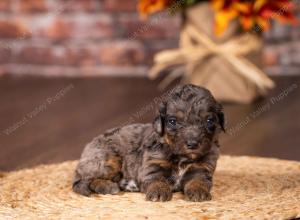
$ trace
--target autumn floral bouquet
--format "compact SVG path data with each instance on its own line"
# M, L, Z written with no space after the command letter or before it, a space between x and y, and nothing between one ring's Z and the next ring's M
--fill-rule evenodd
M295 6L295 2L288 0L212 0L208 1L215 12L215 33L218 35L222 34L232 20L238 19L243 28L247 31L258 27L262 30L268 30L270 27L270 21L273 19L283 22L295 23L296 19L293 13ZM146 16L150 14L164 10L169 10L176 7L177 8L185 9L196 5L197 4L206 1L200 0L140 0L138 7L141 15Z
M185 20L183 23L180 39L180 48L175 50L162 51L155 56L155 64L150 73L150 77L155 78L162 72L170 72L161 85L166 85L178 76L183 76L183 80L206 87L211 90L219 100L247 103L251 102L260 96L265 95L268 90L274 86L273 81L262 71L260 63L261 59L262 39L259 33L269 30L274 20L284 23L297 23L296 19L293 13L295 6L295 1L283 0L169 0L139 0L138 7L139 12L144 18L151 14L162 11L181 11Z

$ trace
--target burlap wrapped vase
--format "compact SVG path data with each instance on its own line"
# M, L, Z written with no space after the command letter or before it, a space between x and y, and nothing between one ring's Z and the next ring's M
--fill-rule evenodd
M185 12L180 38L180 46L178 49L162 51L155 56L154 61L155 63L149 73L150 78L155 78L162 72L167 70L168 74L161 84L164 86L179 76L183 76L184 83L190 83L205 87L211 91L218 100L226 102L249 103L266 94L268 90L274 87L274 82L261 70L262 44L262 39L260 35L254 31L250 32L242 32L237 22L230 24L223 35L217 37L214 32L214 13L209 3L201 3L189 8Z

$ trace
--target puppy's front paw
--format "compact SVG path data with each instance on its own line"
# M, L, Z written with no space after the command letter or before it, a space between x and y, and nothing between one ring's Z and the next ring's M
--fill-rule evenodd
M94 192L102 194L116 194L120 192L120 190L118 184L109 180L97 179L96 179L91 182L90 187Z
M77 193L85 196L89 196L92 193L89 187L89 182L82 180L77 180L77 181L73 183L73 191Z
M156 182L154 182L149 185L146 191L146 200L156 202L162 202L171 200L172 196L172 192L171 188L167 183L158 181Z
M186 200L194 202L208 201L212 199L212 197L210 193L207 189L205 189L201 183L193 182L193 181L189 183L184 187L184 193Z

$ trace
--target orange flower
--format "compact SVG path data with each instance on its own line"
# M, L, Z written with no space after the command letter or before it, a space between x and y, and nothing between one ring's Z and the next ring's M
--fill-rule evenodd
M215 11L216 11L215 16L215 32L217 36L220 36L225 30L228 26L231 21L235 19L242 13L249 13L251 9L251 4L246 2L242 2L237 0L212 0L212 5Z
M212 5L216 12L215 19L215 32L217 35L221 35L233 19L239 19L242 26L245 30L249 30L257 24L261 30L266 30L270 28L270 19L276 19L283 22L288 22L292 23L296 22L296 18L293 14L294 4L289 0L256 0L252 1L242 0L212 0Z
M241 25L244 29L248 31L255 27L259 27L260 30L266 30L270 28L270 20L275 19L284 22L295 23L297 18L293 15L294 3L290 0L206 0L210 1L215 12L215 27L214 27L216 35L220 36L225 30L228 26L231 21L237 19L240 21ZM196 4L205 1L201 0L139 0L138 8L141 15L143 16L163 10L168 8L174 5L179 3L179 5L183 10Z
M292 23L296 22L296 19L292 12L293 12L294 6L292 2L288 0L277 0L273 1L269 0L256 0L253 4L251 8L251 11L248 13L241 14L240 19L242 25L245 30L249 30L255 25L256 25L262 30L267 30L269 29L271 25L270 20L272 19L276 19L283 22L287 22Z
M138 5L138 9L141 15L144 16L160 11L161 11L169 7L174 1L172 0L140 0Z

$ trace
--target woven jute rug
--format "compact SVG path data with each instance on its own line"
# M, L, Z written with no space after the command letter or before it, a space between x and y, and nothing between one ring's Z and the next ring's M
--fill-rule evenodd
M72 192L71 187L73 172L77 161L65 162L60 164L41 166L35 168L12 172L0 176L0 219L123 219L173 219L291 219L300 217L300 163L297 162L263 158L222 156L219 161L214 180L214 186L212 192L213 200L208 202L196 203L185 201L180 193L176 193L171 202L160 203L148 202L144 200L144 195L139 193L122 193L118 195L94 195L90 197L81 196Z

